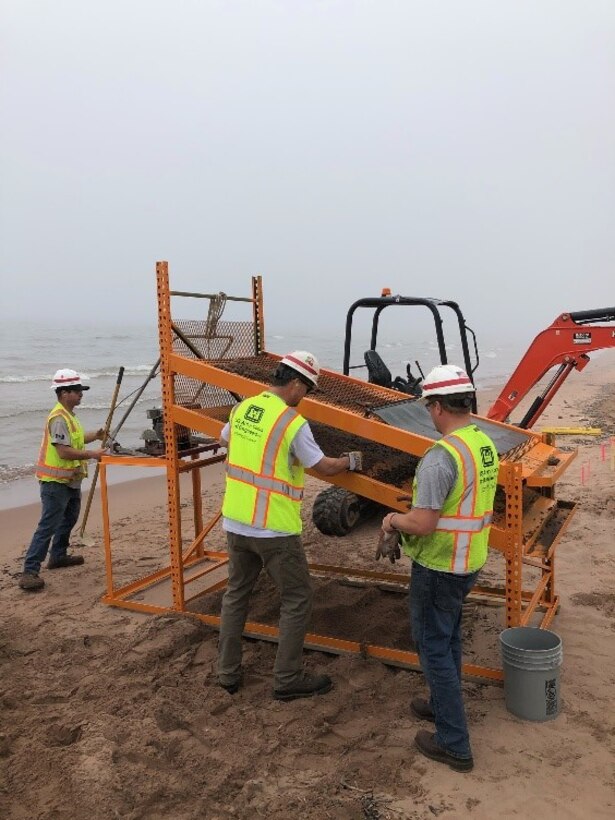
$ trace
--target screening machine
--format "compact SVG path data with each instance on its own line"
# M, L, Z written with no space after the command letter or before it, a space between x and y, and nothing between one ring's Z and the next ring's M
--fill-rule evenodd
M226 552L207 550L206 539L221 518L218 512L210 522L203 523L200 471L224 459L216 443L202 446L198 451L182 450L177 444L188 430L217 439L235 402L262 392L281 357L265 351L262 278L253 276L250 297L232 297L221 294L197 294L170 290L167 262L157 263L158 316L165 445L163 456L141 459L115 455L105 456L101 463L101 487L107 570L106 603L145 612L183 611L217 627L219 616L195 612L194 600L223 588L226 582ZM574 511L574 504L555 498L555 484L576 454L557 450L541 434L476 416L476 423L494 440L501 460L490 548L502 554L505 566L503 586L477 586L473 594L480 600L495 600L505 605L505 626L534 624L546 628L551 624L559 603L555 588L555 556L557 544ZM302 401L299 410L309 420L316 439L328 455L356 449L364 452L364 471L330 477L329 482L394 510L406 510L402 495L410 495L416 463L438 436L425 408L414 398L394 390L322 369L317 389ZM150 575L119 587L115 585L106 468L117 464L162 467L166 470L170 565ZM335 652L355 652L408 668L419 668L416 653L346 640L335 636L308 634L305 646ZM310 566L313 574L368 583L407 586L407 577L393 572L318 564ZM179 478L182 472L191 473L194 509L194 539L187 547L181 532ZM197 313L202 313L203 298L209 300L207 320L174 321L171 308L174 298L194 299ZM221 321L222 310L227 300L249 309L249 319L242 321ZM247 623L245 635L276 641L277 629L269 624ZM463 672L485 679L502 680L502 670L466 664ZM532 576L533 589L523 577L526 567Z

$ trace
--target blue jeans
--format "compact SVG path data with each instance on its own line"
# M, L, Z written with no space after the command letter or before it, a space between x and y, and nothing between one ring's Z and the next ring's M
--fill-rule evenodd
M438 745L457 757L466 758L472 756L463 702L461 683L461 623L463 602L477 580L478 571L467 575L460 575L430 570L413 561L410 585L409 603L412 635L430 692L436 727L435 740Z
M24 572L38 573L41 565L45 559L52 539L50 558L53 561L66 556L69 543L70 534L79 517L81 502L81 488L72 488L67 485L53 481L54 482L40 482L40 491L42 506L42 512L40 520L25 557Z

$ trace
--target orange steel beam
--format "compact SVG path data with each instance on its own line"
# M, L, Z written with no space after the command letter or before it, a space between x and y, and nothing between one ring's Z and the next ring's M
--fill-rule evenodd
M361 496L370 498L385 506L400 512L408 511L405 503L398 500L401 489L378 481L360 473L342 474L327 478L328 482L347 489ZM204 415L195 410L176 406L173 413L176 422L191 429L197 429L211 436L219 437L225 423L210 416ZM500 551L507 551L509 538L507 531L496 523L492 526L490 538L490 546ZM323 479L314 471L308 468L305 472L319 480ZM504 474L506 467L506 461L500 467L500 477ZM396 430L388 425L381 425L391 430ZM412 435L402 431L398 431L405 435Z
M107 595L113 595L114 590L113 581L113 572L111 548L107 485L106 478L106 465L102 459L99 463L101 498L105 555L106 570L107 590Z
M252 277L253 313L253 321L255 337L254 340L254 354L257 355L264 351L265 338L263 300L262 277L259 275Z
M191 458L191 474L193 498L193 513L194 533L200 533L203 529L203 519L202 500L201 479L200 466L198 456L195 453ZM202 540L194 548L202 556Z
M172 341L170 295L169 289L168 266L167 262L158 262L157 266L158 322L161 369L160 373L162 393L165 447L165 458L167 470L167 499L174 609L184 610L183 574L181 570L181 531L180 498L178 474L178 454L175 424L172 414L172 408L175 404L174 379L170 362L172 355Z
M184 553L183 560L184 564L201 545L205 538L221 518L221 512L218 512L210 521L206 527L203 526L202 519L200 523L200 529L194 529L198 534L195 538L185 554ZM201 552L198 554L202 555L204 553Z
M225 586L227 582L225 579L215 583L211 586L204 589L193 595L187 599L187 603L189 603L208 594L210 594L217 591Z
M178 465L178 471L181 473L193 471L197 468L210 465L224 461L226 458L226 454L220 454L209 457L205 457L195 461L185 462L180 461ZM177 452L181 455L180 451Z
M207 575L225 565L228 564L228 556L226 558L193 574L189 576L184 578L184 584L186 585ZM225 585L227 582L227 578L223 582ZM209 587L207 591L211 591Z
M339 429L420 457L433 443L430 439L409 433L376 420L363 418L342 408L329 406L309 399L303 399L298 409L306 418L333 426ZM263 383L232 373L225 371L199 360L193 360L175 354L170 357L169 365L174 372L211 384L246 397L254 396L262 392L264 388ZM321 369L322 374L329 374L339 379L352 379ZM200 417L197 411L190 415L194 423L199 423ZM175 407L174 412L183 411L187 409Z
M559 596L555 596L553 602L546 612L540 624L540 628L544 629L548 629L552 622L559 608Z
M331 406L306 396L297 408L307 419L329 425L344 431L416 456L420 457L434 444L432 440L386 424L372 418L364 418L342 408ZM263 383L234 373L230 373L205 362L173 354L170 358L169 364L174 372L210 384L246 397L257 395L263 390ZM528 451L519 459L524 480L531 479L534 473L545 467L553 456L553 447L545 444L539 434L528 433ZM176 406L173 410L175 421L215 436L215 426L206 421L199 412ZM323 369L320 373L332 375L338 380L353 382L352 378ZM499 483L502 483L502 474L500 470Z
M538 583L530 601L522 615L521 620L521 625L524 626L528 624L538 603L541 599L543 593L550 579L550 573L545 573Z

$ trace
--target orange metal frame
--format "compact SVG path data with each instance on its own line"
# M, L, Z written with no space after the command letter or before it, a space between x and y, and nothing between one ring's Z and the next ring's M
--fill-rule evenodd
M225 587L224 567L227 561L226 553L205 549L205 540L220 518L220 513L203 523L200 469L224 460L223 454L185 458L177 448L177 425L218 437L224 422L204 412L176 404L174 380L178 374L245 396L255 395L263 389L263 384L219 369L206 362L181 356L173 351L171 305L171 295L194 295L169 291L168 264L160 261L157 265L158 318L165 443L165 456L148 459L109 455L100 462L101 493L107 580L107 590L102 600L108 604L147 613L182 612L218 628L220 616L191 612L188 606L195 599ZM479 600L490 599L505 604L506 626L527 625L538 612L543 612L539 627L548 628L560 605L555 590L555 549L573 511L573 504L564 508L564 521L552 543L540 543L540 524L559 511L554 495L554 484L575 454L558 452L538 434L529 433L528 445L516 461L502 461L498 481L506 493L506 515L492 529L490 546L503 554L505 565L504 587L477 586L472 593ZM112 545L107 478L108 465L165 467L170 563L158 571L119 587L114 586ZM367 419L307 398L300 407L305 417L421 457L432 441L371 419ZM420 669L417 653L308 633L305 647L337 653L355 653L377 658L389 664L412 669ZM332 478L332 482L400 511L406 509L398 499L399 489L362 475L346 474ZM407 583L396 574L349 567L310 565L313 574L356 579L407 588ZM179 475L183 472L191 472L194 516L194 538L186 550L182 551ZM261 278L252 277L252 297L238 300L252 303L255 353L264 352L264 326ZM148 603L133 597L165 581L171 584L171 600L168 605ZM492 683L503 680L502 669L463 664L463 673ZM272 625L247 622L244 634L276 642L279 630ZM538 568L540 578L533 592L522 590L523 566ZM523 486L537 488L535 502L529 511L523 512ZM187 598L186 586L204 578L205 588Z

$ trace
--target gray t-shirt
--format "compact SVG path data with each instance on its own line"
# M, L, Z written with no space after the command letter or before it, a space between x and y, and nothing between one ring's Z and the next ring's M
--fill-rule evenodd
M418 508L438 510L442 508L457 479L457 466L453 458L443 446L436 446L427 452L421 461L417 473L417 491L412 500L412 506Z

